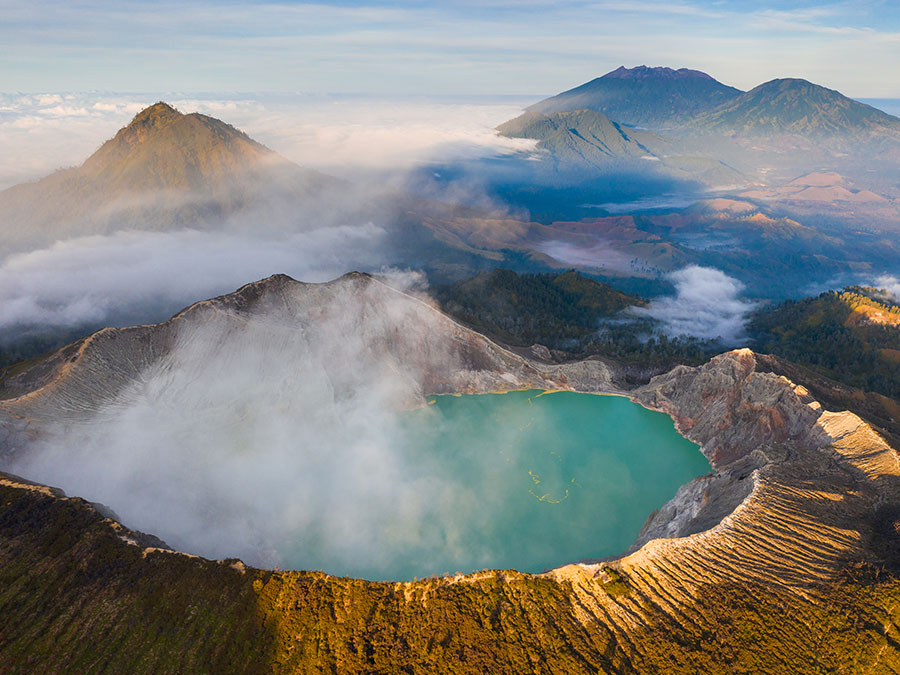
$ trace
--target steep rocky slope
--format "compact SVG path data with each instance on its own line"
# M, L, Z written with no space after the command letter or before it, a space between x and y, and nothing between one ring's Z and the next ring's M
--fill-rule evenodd
M295 328L297 340L312 344L324 337L349 339L356 335L370 348L351 369L360 370L383 357L409 374L404 393L408 400L419 402L427 394L496 391L529 388L551 388L571 381L573 386L599 391L611 386L609 368L599 361L563 366L545 366L532 363L503 349L477 333L459 325L426 302L399 291L367 274L351 273L326 284L305 284L280 274L248 285L231 294L193 304L165 323L120 329L104 329L55 353L50 358L3 381L7 400L0 403L5 414L32 421L78 415L112 398L148 368L161 361L180 343L191 338L199 328L214 323L221 335L244 327L248 321ZM337 375L338 363L329 363L330 372ZM322 334L325 326L337 333Z
M670 413L681 433L700 444L715 472L690 483L647 522L633 550L617 560L574 563L538 576L500 570L404 583L375 583L332 577L322 573L255 570L233 560L214 562L160 549L160 544L126 529L83 500L7 475L0 482L0 606L7 621L0 633L0 655L11 671L51 672L66 668L103 671L418 672L895 672L900 670L900 565L900 461L883 434L852 412L828 411L803 386L783 376L780 361L738 349L697 368L680 367L629 393L640 404ZM212 313L236 321L280 311L311 326L345 291L363 299L348 326L363 332L374 347L408 358L416 367L407 392L490 391L533 385L613 392L613 368L594 362L551 367L528 362L448 320L426 304L361 275L350 275L328 285L303 285L278 276L192 307L161 326L102 332L55 357L56 362L20 376L18 396L0 403L0 415L19 443L36 436L49 415L79 415L85 401L110 395L166 350L166 341ZM396 330L399 319L411 330L408 339ZM98 374L110 379L97 389Z

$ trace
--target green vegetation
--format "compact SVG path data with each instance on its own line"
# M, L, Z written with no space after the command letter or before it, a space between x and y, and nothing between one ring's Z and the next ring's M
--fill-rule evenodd
M437 297L444 311L467 325L509 345L527 347L537 343L557 351L557 358L570 359L599 355L653 369L664 368L678 363L699 364L722 349L716 342L655 335L652 321L623 316L621 312L629 307L646 305L645 300L618 291L575 271L552 274L518 274L509 270L495 269L437 290Z
M29 360L39 361L54 351L83 337L98 329L93 327L71 328L66 327L54 329L49 328L0 344L0 380L10 373L4 369L14 364L19 365L24 361Z
M846 384L894 398L900 398L900 307L878 298L876 289L852 287L840 292L834 291L798 301L789 301L777 307L758 312L751 321L749 331L755 342L756 351L770 353L806 366L820 374Z
M606 580L601 582L603 590L613 597L621 597L629 594L631 590L623 574L612 568L608 568L605 572Z
M438 298L446 312L478 328L483 329L511 344L528 345L538 342L560 350L596 332L599 321L631 306L642 306L645 302L639 298L622 293L573 271L557 274L518 274L510 270L495 269L438 290Z
M151 554L144 557L141 548L121 541L98 513L80 499L61 500L44 494L0 484L0 613L4 618L0 634L0 670L6 673L59 672L269 672L266 664L274 644L257 607L252 585L255 578L267 579L269 572L241 573L230 566L181 555Z
M254 673L672 673L847 673L892 672L900 665L900 582L891 568L865 563L850 564L829 581L800 595L753 583L704 585L690 604L645 607L649 621L625 635L611 629L605 617L586 617L585 606L569 582L502 571L465 579L433 578L407 584L374 583L307 572L266 572L169 553L147 553L121 539L83 499L64 500L21 487L0 484L0 661L3 672ZM590 580L581 588L615 603L634 600L617 572L593 591Z

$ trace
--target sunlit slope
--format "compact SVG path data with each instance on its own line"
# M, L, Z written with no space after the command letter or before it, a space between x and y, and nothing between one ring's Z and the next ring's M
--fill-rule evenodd
M811 368L819 373L850 385L900 400L900 309L891 298L880 295L876 289L852 287L844 290L827 292L818 296L790 302L758 312L749 326L758 350L773 353ZM900 405L895 403L896 411L900 413Z
M242 174L252 168L268 163L272 165L289 165L286 160L232 126L214 118L197 113L182 114L164 102L159 102L138 113L129 125L118 132L115 137L105 142L82 166L80 171L86 178L103 183L106 189L113 191L137 191L159 189L203 189Z
M300 168L230 125L217 119L196 113L184 115L162 101L140 112L131 123L102 145L81 167L61 170L37 182L15 186L0 193L0 248L16 249L31 244L46 244L56 239L109 232L120 229L166 230L187 227L218 228L230 221L239 220L264 222L277 213L282 223L287 207L312 206L325 191L339 189L340 182L311 170Z

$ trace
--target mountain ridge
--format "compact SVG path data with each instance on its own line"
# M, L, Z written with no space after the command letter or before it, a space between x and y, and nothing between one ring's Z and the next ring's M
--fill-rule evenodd
M702 110L708 110L741 93L738 89L722 84L707 74L696 70L640 66L630 69L622 66L600 77L529 106L525 111L549 114L581 109L595 110L622 124L640 127L657 128L680 124L687 118Z
M543 114L529 109L521 115L497 127L497 132L504 136L537 140L537 150L545 154L556 170L563 172L576 172L609 173L613 171L630 171L636 174L663 175L680 180L698 181L712 185L742 184L746 179L731 166L688 146L673 138L644 129L627 127L599 111L587 109Z
M882 133L900 133L900 119L866 104L854 100L836 91L799 78L779 78L763 83L716 109L700 115L693 121L693 125L705 131L714 131L740 135L781 134L796 134L813 138L834 135L857 135L869 132Z
M520 116L497 127L497 131L504 136L538 140L538 148L549 151L557 158L599 166L618 159L638 159L663 153L669 141L651 132L625 128L601 112L588 109L546 114L528 110Z

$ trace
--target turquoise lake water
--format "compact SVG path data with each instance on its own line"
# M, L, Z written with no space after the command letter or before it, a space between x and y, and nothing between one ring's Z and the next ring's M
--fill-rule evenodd
M402 580L489 568L538 572L576 560L619 554L629 548L649 514L672 497L680 486L711 469L696 445L679 436L669 416L645 409L625 398L561 392L526 391L500 394L431 397L428 407L399 415L400 438L396 451L402 454L403 472L392 515L358 536L371 539L364 555L343 556L307 532L302 545L285 554L290 566L370 579Z

